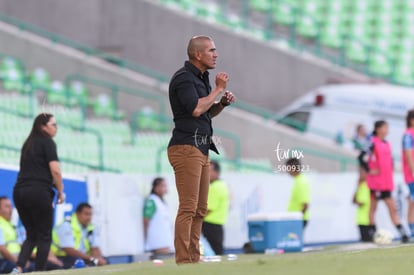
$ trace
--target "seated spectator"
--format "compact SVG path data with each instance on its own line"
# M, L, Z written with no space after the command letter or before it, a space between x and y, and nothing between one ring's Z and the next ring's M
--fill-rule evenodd
M0 196L0 273L5 274L10 273L16 267L17 257L21 250L21 244L23 241L24 236L23 232L19 232L16 227L11 223L12 213L13 208L10 199L5 196ZM55 255L50 251L47 264L46 269L49 270L59 269L63 267L63 263L55 257ZM24 271L29 272L34 271L34 264L35 254L34 253L31 258L34 260L27 262L26 266Z
M55 254L63 263L65 268L71 268L77 259L82 259L88 266L100 266L108 264L106 260L102 255L94 229L94 227L91 223L92 217L92 206L87 203L80 203L77 207L75 213L69 218L59 225L54 228L53 235L52 250Z

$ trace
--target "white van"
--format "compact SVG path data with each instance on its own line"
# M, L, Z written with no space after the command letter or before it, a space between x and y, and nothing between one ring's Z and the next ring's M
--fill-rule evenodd
M405 117L408 110L414 108L414 89L404 87L385 84L334 84L320 87L299 98L286 108L279 113L280 117L279 122L296 129L305 132L309 135L316 135L325 137L331 140L336 140L343 137L346 140L345 145L352 147L350 141L355 136L356 126L362 123L370 133L373 129L373 125L376 120L386 120L389 124L389 134L387 139L391 142L395 160L400 161L402 141L402 136L406 126Z

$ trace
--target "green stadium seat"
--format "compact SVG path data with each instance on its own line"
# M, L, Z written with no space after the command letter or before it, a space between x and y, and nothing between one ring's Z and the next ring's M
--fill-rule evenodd
M399 19L399 15L401 15L392 9L388 9L386 8L382 10L381 9L376 11L375 16L373 19L373 22L374 20L376 24L380 24L382 23L389 24Z
M10 96L2 96L0 102L0 106L7 109L21 113L28 114L29 111L31 107L31 102L29 98L24 96L20 96L14 94ZM36 113L37 109L35 105L34 110Z
M300 19L296 21L297 25L297 30L299 34L305 37L314 37L318 35L320 27L317 20L314 18L308 15L304 14L300 14L299 17Z
M321 12L324 1L320 0L306 0L308 1L303 1L300 6L300 10L305 14L310 16L316 19L317 18L321 18ZM321 20L323 19L318 19Z
M339 0L335 1L322 1L321 5L322 5L325 10L329 11L329 13L325 15L331 16L335 15L342 16L346 16L347 14L347 12L350 7L350 5L351 1L347 0Z
M327 10L328 14L324 16L323 20L321 20L323 26L324 25L328 25L339 26L340 28L344 28L345 23L346 19L341 13L336 12L332 12L329 10Z
M405 38L405 39L400 40L400 48L398 48L402 51L410 51L414 50L414 42L413 40L409 38Z
M260 28L254 27L250 27L246 29L243 31L247 34L260 40L267 40L269 37L269 33L266 31Z
M390 39L382 38L378 38L373 41L374 45L376 45L376 49L380 50L382 52L386 53L390 51L392 47L392 41Z
M406 7L405 8L399 11L398 11L400 22L404 25L409 24L414 22L414 13L413 15L414 8L410 8Z
M244 23L242 19L238 16L234 14L230 14L225 18L223 24L231 28L233 31L238 32L239 32L245 29Z
M174 8L181 8L179 1L175 0L160 0L161 3L169 7Z
M3 80L3 86L5 90L12 91L26 92L29 87L25 85L25 73L23 64L18 60L12 57L6 56L1 60L0 69L0 80Z
M219 6L213 3L207 3L209 4L203 3L198 3L195 5L196 9L196 15L204 19L209 22L214 23L221 23L225 22L224 20L225 16L224 16L222 11Z
M197 0L179 0L176 2L178 2L181 8L190 13L195 14L196 8L198 4L199 1Z
M168 130L168 125L164 122L162 121L160 117L151 107L147 106L146 106L139 111L137 115L137 127L139 131L142 130L149 130L153 131L162 132Z
M51 83L50 74L44 69L40 67L38 67L31 73L29 77L30 79L30 83L34 89L39 90L47 91L50 89Z
M78 106L81 102L83 106L93 105L89 98L88 91L84 83L80 81L71 81L69 85L68 89L70 100L70 104L74 106Z
M377 10L382 11L388 11L392 10L397 7L398 3L398 1L392 0L380 0L382 1L377 1L373 3L376 6Z
M388 39L389 40L394 40L397 35L395 28L392 24L377 24L374 29L374 31L376 38Z
M349 27L348 32L350 38L355 39L362 42L362 43L369 44L370 40L372 39L371 35L372 31L371 26L365 25L354 25Z
M368 67L371 73L372 73L377 76L385 76L389 75L392 71L392 65L390 60L384 53L380 52L372 52L369 54L368 63Z
M295 7L291 4L284 2L279 1L277 4L274 4L273 9L273 17L276 22L282 25L288 25L292 24L295 20Z
M404 1L405 0L401 1L401 11L404 12L410 13L414 12L414 2L410 0L406 0Z
M125 117L125 114L121 111L117 110L117 108L112 100L108 95L104 94L100 94L95 100L93 103L93 114L99 117L104 117L111 118L116 120L121 119Z
M351 33L352 34L356 36L362 37L367 40L371 39L373 37L374 33L374 26L372 23L372 18L369 17L365 15L360 17L356 17L352 18L355 20L351 25L350 23L349 29Z
M3 87L5 90L12 91L17 91L22 92L26 89L24 89L25 85L24 73L18 69L16 68L9 68L6 72L6 70L2 72L3 80Z
M400 51L395 51L396 53L393 57L396 63L396 64L403 65L403 67L410 66L413 64L414 64L414 51L410 50L398 50Z
M67 89L63 84L62 82L58 81L53 81L48 91L47 92L47 101L52 104L60 104L64 105L68 102L69 96L67 90Z
M275 3L278 3L276 4L282 3L286 3L290 5L291 6L297 7L297 6L301 5L303 0L275 0L277 1L273 0L272 0L274 4Z
M414 85L414 69L412 65L410 64L405 64L403 63L396 66L394 72L394 78L399 84L408 85Z
M60 108L54 107L56 106L51 106L50 111L50 112L54 113L55 116L57 121L65 123L67 125L69 125L77 127L81 127L83 123L83 119L82 110L78 108L69 108L61 106ZM48 110L48 105L44 109Z
M347 41L347 44L345 44L345 53L346 57L355 62L364 63L367 59L367 54L368 52L366 47L362 42L355 39Z
M348 24L346 20L348 18L344 14L344 10L346 6L343 1L328 1L325 6L325 15L321 16L321 28L320 37L322 44L332 48L339 48L343 44L343 40L342 36L345 34L349 34L348 29Z
M342 44L342 33L339 26L337 25L333 25L328 23L323 27L321 29L320 37L322 44L332 48L339 48Z
M370 12L374 6L377 1L378 0L349 0L352 4L352 10L357 13L359 13Z
M131 144L131 133L129 125L126 121L115 121L101 118L92 120L90 118L87 122L86 127L94 129L101 133L105 143L108 144Z
M377 15L374 20L374 27L375 35L378 37L390 37L395 36L396 33L398 33L399 25L398 27L399 18L400 14L398 13L386 11L382 11L377 14Z
M250 0L249 3L249 7L252 9L262 12L268 12L272 7L272 1L270 0Z
M10 69L13 69L22 70L22 67L19 61L16 61L18 60L7 56L2 60L0 68L1 71L6 71Z
M411 23L404 23L400 25L400 33L401 37L405 38L409 39L408 38L412 39L414 36L414 19L411 25Z

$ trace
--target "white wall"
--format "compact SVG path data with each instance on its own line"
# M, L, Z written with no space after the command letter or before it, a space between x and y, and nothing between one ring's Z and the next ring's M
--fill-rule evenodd
M152 177L147 175L129 175L96 174L87 176L89 195L89 199L95 210L94 220L100 229L103 252L108 255L138 254L143 252L142 209L143 200L150 190ZM357 240L359 235L355 222L355 207L351 203L356 184L357 175L352 173L338 174L308 174L311 184L310 222L305 232L305 243L348 241ZM292 184L292 178L286 175L276 174L248 174L226 173L222 177L229 185L231 196L231 207L229 215L229 220L225 228L225 248L239 248L248 240L247 215L256 212L282 212L286 210ZM173 223L178 205L173 174L164 175L169 185L169 193L166 198L171 212L171 219ZM380 204L377 215L378 220L377 224L378 228L386 228L397 234L392 224L384 205ZM395 177L398 184L402 184L402 177L398 173Z

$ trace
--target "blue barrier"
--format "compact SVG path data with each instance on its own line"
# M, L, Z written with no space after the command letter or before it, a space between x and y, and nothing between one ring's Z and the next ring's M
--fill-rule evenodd
M65 216L71 215L76 208L79 203L88 201L87 185L85 180L79 180L64 178L63 181L65 187L66 199L66 203L59 205L55 208L55 223L59 223L63 220ZM12 194L14 186L17 178L18 171L11 169L0 168L0 196L6 196L10 198L13 204ZM55 198L56 201L56 195Z

